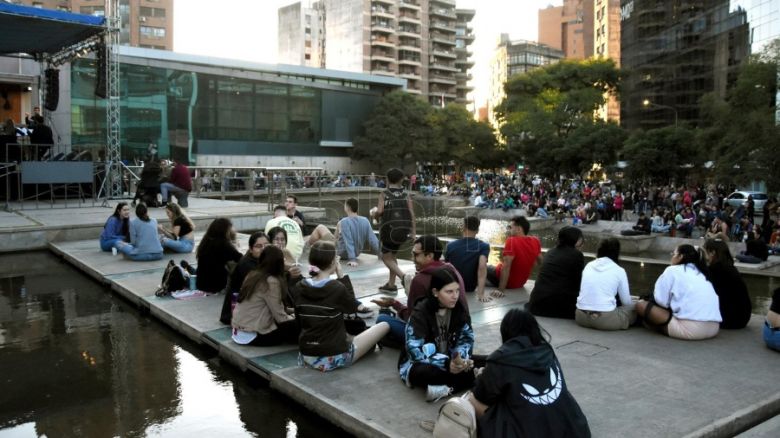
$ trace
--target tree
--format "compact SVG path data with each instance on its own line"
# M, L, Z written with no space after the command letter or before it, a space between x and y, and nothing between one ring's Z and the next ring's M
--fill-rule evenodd
M352 151L352 157L357 160L366 159L379 165L404 167L407 163L411 163L426 155L428 148L431 143L431 107L427 102L404 91L399 90L390 93L383 97L371 115L364 124L364 134L356 138L354 147Z
M455 104L449 104L444 108L433 108L430 115L429 122L433 130L429 147L423 157L423 161L446 163L454 160L459 161L468 153L472 140L472 129L475 122L472 115L463 105Z
M556 177L561 174L581 173L585 169L589 169L593 163L613 158L619 149L613 142L621 139L620 128L613 124L598 122L595 117L596 110L606 103L606 95L617 93L621 74L612 60L593 59L582 61L566 60L510 78L505 87L506 97L495 113L502 124L501 133L506 142L509 158L523 162L535 172L548 177ZM607 148L593 148L601 137L610 139Z
M488 122L479 122L472 120L470 130L470 144L464 154L458 158L465 165L469 165L479 169L496 169L507 165L505 149L500 148L493 128Z
M778 81L778 60L780 60L780 40L775 40L763 53L751 58L742 65L737 79L723 98L713 93L704 96L701 101L702 125L697 140L700 148L707 152L708 157L713 163L713 173L719 182L741 185L756 181L765 180L770 191L780 191L780 173L776 171L780 165L780 158L777 151L780 150L780 129L777 125L776 117L777 103L775 99Z
M695 136L694 131L685 126L670 126L646 131L636 130L626 142L622 153L628 162L626 172L628 179L641 180L651 182L666 183L673 179L684 180L692 170L701 166L702 160L694 140Z

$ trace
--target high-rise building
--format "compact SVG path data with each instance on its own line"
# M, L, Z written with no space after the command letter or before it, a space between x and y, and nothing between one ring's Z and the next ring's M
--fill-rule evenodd
M593 3L594 11L593 36L594 56L602 58L612 59L619 68L621 55L620 52L620 0L595 0ZM620 104L618 99L611 95L607 97L607 103L599 109L598 116L603 120L610 120L619 122L620 118Z
M564 57L562 51L536 42L522 40L510 41L508 34L501 34L490 66L490 78L488 102L488 119L493 126L498 126L494 111L505 97L504 86L508 79L512 76L523 73L542 66L557 62Z
M563 51L566 59L584 59L593 55L593 7L594 0L563 0L563 6L557 7L549 6L538 11L538 42Z
M474 35L473 30L469 25L475 14L475 10L457 9L456 12L457 17L456 26L456 43L455 50L457 57L455 61L455 65L458 70L455 75L456 77L456 102L466 105L469 104L468 95L474 88L467 83L473 78L469 71L474 65L474 62L470 59L472 54L469 47L474 40Z
M124 45L165 50L173 50L173 0L119 0L118 7L121 21L120 30L120 43ZM105 0L15 0L14 3L43 8L75 12L83 14L105 16Z
M470 63L468 46L474 39L473 31L468 25L474 15L474 10L456 10L456 0L321 0L320 14L324 16L324 42L320 45L325 67L329 69L368 73L403 78L407 80L407 91L424 96L433 105L441 105L451 102L467 102ZM279 27L279 40L294 41L298 38L287 33L301 31L295 27ZM294 54L284 54L286 60L300 59ZM294 47L288 46L285 50L292 51Z
M763 26L768 15L778 16L780 0L760 2L764 5L755 9L755 26L748 21L749 14L741 7L736 7L728 0L709 1L685 0L666 2L623 0L621 4L621 66L627 73L621 92L621 125L629 129L661 127L684 121L696 125L700 119L699 107L701 96L712 91L724 97L728 86L736 79L740 64L751 52L751 40L770 40L766 35L758 38L756 30ZM775 7L766 7L771 2ZM775 29L775 38L780 33Z
M298 2L278 9L278 55L277 59L279 63L325 68L324 51L324 11L322 2Z

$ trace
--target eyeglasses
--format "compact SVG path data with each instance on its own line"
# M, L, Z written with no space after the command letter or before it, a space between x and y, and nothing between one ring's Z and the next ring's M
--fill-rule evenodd
M262 249L269 245L270 244L264 243L257 243L252 247L255 249Z

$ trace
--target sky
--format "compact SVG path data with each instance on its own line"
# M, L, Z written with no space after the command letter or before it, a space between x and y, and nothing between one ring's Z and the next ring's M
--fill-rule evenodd
M179 0L174 3L174 52L220 57L275 64L277 55L277 9L296 2L293 0L218 0L219 8L213 7L215 0ZM508 33L511 39L537 40L538 9L562 4L562 0L457 0L457 8L475 9L476 14L471 24L474 30L475 39L471 47L475 64L471 71L474 78L470 84L475 87L472 98L479 106L483 106L488 96L489 66L498 37L502 33Z

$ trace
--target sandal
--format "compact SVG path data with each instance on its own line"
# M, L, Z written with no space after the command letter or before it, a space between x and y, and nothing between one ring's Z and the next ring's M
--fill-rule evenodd
M356 314L361 318L370 318L374 313L373 309L370 308L362 304L360 304L357 309Z
M378 288L380 291L393 293L397 293L398 289L397 285L392 285L392 286L386 283Z

